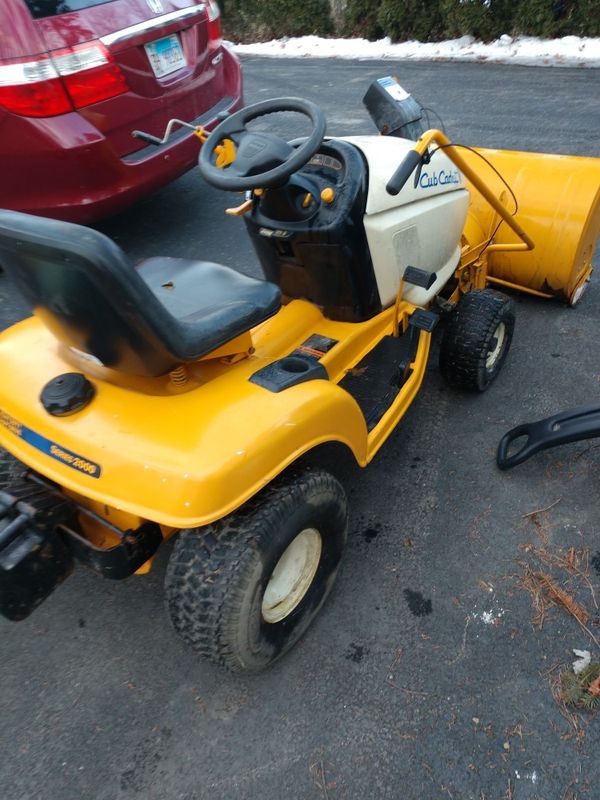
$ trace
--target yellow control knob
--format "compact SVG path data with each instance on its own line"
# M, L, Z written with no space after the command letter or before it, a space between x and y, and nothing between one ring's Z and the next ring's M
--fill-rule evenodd
M321 200L325 203L329 205L334 202L335 196L335 191L330 187L326 187L328 188L323 189L321 193Z

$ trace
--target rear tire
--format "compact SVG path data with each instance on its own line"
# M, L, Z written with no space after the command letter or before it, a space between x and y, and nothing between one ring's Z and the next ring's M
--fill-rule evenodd
M515 321L515 309L513 301L501 293L488 289L472 291L462 297L450 315L441 345L439 362L442 375L449 385L457 388L483 392L497 376L507 355L512 339Z
M208 660L236 672L257 672L268 666L293 646L308 628L332 588L347 535L347 503L343 488L328 472L316 470L292 474L277 481L233 514L206 527L186 530L177 535L165 578L167 607L174 628L192 648Z

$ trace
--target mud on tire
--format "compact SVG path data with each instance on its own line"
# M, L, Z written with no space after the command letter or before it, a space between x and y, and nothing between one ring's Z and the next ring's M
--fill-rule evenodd
M472 291L462 297L449 317L441 344L439 361L441 373L448 384L454 387L474 391L484 391L499 373L510 347L515 323L515 311L514 302L502 293L488 289Z
M234 513L206 527L182 531L177 535L165 578L167 608L174 628L193 649L206 659L235 671L259 671L280 657L297 642L315 617L332 588L347 535L347 503L344 490L334 477L322 470L306 470L282 477Z

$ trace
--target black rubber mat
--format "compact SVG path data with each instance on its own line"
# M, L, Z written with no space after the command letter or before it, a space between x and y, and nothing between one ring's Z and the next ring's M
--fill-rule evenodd
M385 336L356 367L349 371L338 385L352 395L362 410L369 432L375 427L392 403L411 373L408 365L413 360L419 333L416 329L411 328L401 337Z

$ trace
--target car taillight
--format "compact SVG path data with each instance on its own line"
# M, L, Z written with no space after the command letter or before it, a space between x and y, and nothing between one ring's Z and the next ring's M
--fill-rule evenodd
M218 4L215 0L207 0L208 28L208 35L211 46L215 46L220 45L222 39L222 35L220 11Z
M72 110L72 105L53 63L47 56L34 60L4 62L0 64L0 105L9 111L23 116L40 117L55 116Z
M0 64L0 105L9 111L23 116L38 117L49 117L66 113L126 92L128 88L123 74L104 45L98 41L65 49L57 50L33 60L4 62Z
M55 51L51 53L52 60L62 79L75 108L81 108L124 93L129 89L119 66L113 60L109 52L101 42L94 42L63 50Z

